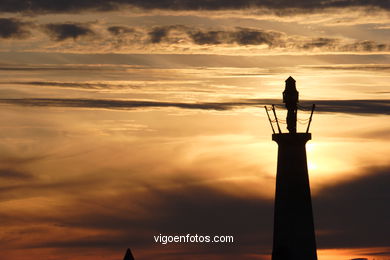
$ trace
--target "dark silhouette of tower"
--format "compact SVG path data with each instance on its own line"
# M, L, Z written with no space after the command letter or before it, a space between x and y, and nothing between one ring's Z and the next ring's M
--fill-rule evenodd
M131 252L130 248L128 248L125 255L123 260L135 260Z
M308 132L312 115L310 117L310 121L306 133L298 133L296 128L298 101L298 91L296 90L295 81L291 76L286 81L285 91L283 93L283 101L287 109L287 128L290 133L282 133L278 125L279 133L273 133L272 138L278 145L278 155L275 198L274 219L274 231L272 260L317 260L316 245L312 209L310 189L308 174L305 144L311 139L311 134ZM274 115L277 125L278 120L273 106ZM314 112L314 104L311 112ZM272 122L270 118L271 126Z
M287 122L287 129L288 129L290 133L296 133L297 110L297 105L299 97L299 93L296 89L295 80L290 76L286 81L286 85L285 89L283 93L283 103L285 103L285 105L288 111L286 120Z

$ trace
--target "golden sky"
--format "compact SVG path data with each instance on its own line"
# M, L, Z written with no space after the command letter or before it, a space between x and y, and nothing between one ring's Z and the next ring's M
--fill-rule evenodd
M277 148L263 106L267 104L280 104L285 79L290 75L296 79L302 105L317 104L311 128L312 138L307 147L319 260L343 260L357 258L384 260L390 257L389 163L390 145L389 101L390 97L390 5L384 0L307 1L261 1L113 0L101 1L83 0L55 1L0 1L0 186L0 259L14 260L35 259L60 260L121 259L129 246L137 260L160 259L269 259L272 246L272 224ZM153 242L154 234L179 235L187 234L234 235L236 243L219 245L189 244L160 245ZM308 111L299 111L298 118L308 119ZM286 112L277 105L277 112L282 119ZM305 131L305 125L298 125L298 131Z

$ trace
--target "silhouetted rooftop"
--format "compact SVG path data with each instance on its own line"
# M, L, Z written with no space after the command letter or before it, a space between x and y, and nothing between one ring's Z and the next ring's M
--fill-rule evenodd
M296 82L295 79L290 76L286 79L286 82Z
M131 252L130 248L128 248L125 255L124 260L135 260Z

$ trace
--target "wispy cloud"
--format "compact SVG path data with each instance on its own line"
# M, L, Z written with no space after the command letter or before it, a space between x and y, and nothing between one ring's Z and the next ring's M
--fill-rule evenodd
M11 81L7 82L0 82L0 85L8 85L12 84L19 85L30 85L35 86L52 87L67 88L80 89L93 90L114 89L124 89L129 88L133 89L137 88L141 88L141 84L118 84L110 83L90 82L92 83L84 82L66 82L46 81Z
M264 44L270 47L283 45L282 40L283 33L274 31L267 31L255 29L245 28L238 28L234 31L212 31L192 30L187 32L191 38L194 43L201 45L209 44L213 45L224 44L230 44L235 43L241 45L260 45Z
M183 109L217 110L221 111L239 108L256 107L260 107L271 104L276 104L282 107L281 101L273 99L247 99L228 102L205 102L193 103L171 102L148 101L132 100L94 99L59 99L27 98L25 99L0 99L0 103L24 106L47 107L73 107L84 108L107 109L125 109L156 108L171 107ZM303 100L299 103L306 105L317 104L317 112L334 113L365 114L382 114L386 115L390 114L390 101L385 99L383 100Z
M28 28L31 23L25 22L22 21L14 18L0 18L0 38L7 39L12 39L10 38L17 39L23 39L28 38L31 34Z
M114 35L118 35L129 34L135 32L135 30L134 29L127 26L111 26L107 28L107 31Z
M94 35L94 33L88 26L84 24L66 23L60 23L58 24L48 24L44 25L45 30L49 35L50 37L56 41L62 41L70 38L75 40L76 39L80 37Z
M290 50L299 51L313 51L317 50L335 52L384 52L390 50L390 46L385 43L381 43L370 40L363 41L332 37L313 37L294 35L289 35L281 31L256 29L252 28L237 27L233 29L215 29L202 29L181 25L171 25L155 27L145 33L148 34L150 43L166 43L186 46L195 45L201 45L233 47L237 45L244 46L265 46L270 49L282 51Z
M367 114L377 114L390 115L390 101L386 99L382 99L376 100L372 100L315 100L301 101L302 104L308 105L312 103L316 104L316 111L320 112L335 113L339 113L360 114L362 115Z
M339 64L335 65L328 65L324 66L324 65L311 66L305 65L300 67L304 68L308 68L322 70L352 70L373 71L383 71L385 72L390 70L390 65L386 64L351 64L353 65L347 64Z
M318 53L386 53L390 52L390 45L386 42L381 42L374 40L360 40L338 36L330 37L320 37L289 34L282 31L248 27L204 28L179 24L161 26L141 27L121 25L112 26L105 24L68 22L60 23L33 23L10 18L4 19L0 20L0 37L13 39L26 40L18 42L26 44L28 40L35 44L38 49L48 52L58 52L103 53L170 53L219 53L223 50L232 51L237 54L252 53L256 50L269 53L289 53L293 52ZM43 37L39 36L27 39L28 36L42 31L50 37L51 41L43 41ZM74 41L65 41L70 39Z
M187 109L216 110L228 110L235 107L259 104L259 100L251 102L246 101L240 102L228 102L220 103L216 102L198 103L163 102L155 101L122 100L96 99L0 99L0 103L28 106L49 107L69 107L92 108L119 109L151 108L156 107L173 107Z
M115 51L138 50L156 52L176 52L183 53L197 51L204 53L220 52L221 49L251 52L252 51L237 47L243 46L253 48L252 52L256 50L269 51L270 53L297 52L319 53L324 52L332 53L353 52L361 53L380 52L386 53L390 51L390 44L379 42L372 40L357 40L338 37L316 37L297 35L291 35L281 31L242 27L211 29L204 29L177 24L177 25L160 26L147 28L108 27L107 30L117 38L103 37L106 44L105 52L111 49ZM91 41L92 45L96 44Z
M24 172L8 168L0 168L0 178L11 179L30 179L34 177L31 174Z

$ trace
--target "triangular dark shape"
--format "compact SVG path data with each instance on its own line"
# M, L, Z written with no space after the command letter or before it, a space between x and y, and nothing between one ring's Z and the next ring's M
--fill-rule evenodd
M286 81L287 82L295 82L295 79L290 76L289 76Z
M131 252L130 248L128 248L124 258L124 260L135 260Z

